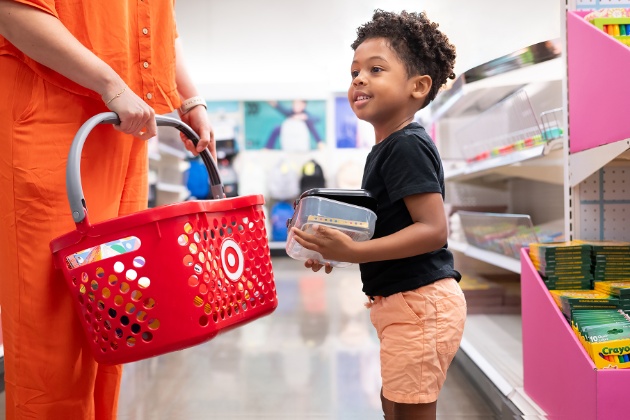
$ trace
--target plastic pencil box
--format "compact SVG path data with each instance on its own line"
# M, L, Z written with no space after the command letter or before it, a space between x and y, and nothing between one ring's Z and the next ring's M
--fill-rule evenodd
M315 225L321 225L336 229L346 234L355 241L366 241L372 238L375 229L377 201L367 190L315 188L306 191L295 201L293 217L286 222L289 229L286 247L287 254L292 258L304 261L311 259L317 260L323 263L329 263L334 267L347 267L352 263L324 259L321 254L304 248L298 243L290 229L294 227L313 234Z

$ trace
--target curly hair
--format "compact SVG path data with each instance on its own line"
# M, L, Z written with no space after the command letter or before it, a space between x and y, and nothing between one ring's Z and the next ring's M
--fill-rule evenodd
M455 79L453 69L456 57L455 48L444 34L438 30L438 24L430 21L424 12L419 13L403 11L399 14L376 9L371 21L364 24L357 29L357 37L350 47L354 50L367 39L376 38L384 38L404 64L409 77L417 75L429 75L432 80L432 86L426 99L425 105L434 99L442 85L446 83L447 79Z

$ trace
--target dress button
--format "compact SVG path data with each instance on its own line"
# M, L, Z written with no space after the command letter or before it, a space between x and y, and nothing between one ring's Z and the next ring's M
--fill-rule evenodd
M143 64L143 66L145 69L149 67L149 63L145 61Z
M147 33L149 32L147 28L143 28L142 31L143 34L145 35L149 34Z
M146 96L146 98L150 100L151 98L152 100L152 95L151 93L147 93Z

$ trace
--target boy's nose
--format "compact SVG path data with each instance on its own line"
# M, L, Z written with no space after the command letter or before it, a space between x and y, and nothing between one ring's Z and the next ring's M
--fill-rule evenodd
M356 76L353 80L353 85L356 86L365 85L365 79L362 75L361 72L360 74Z

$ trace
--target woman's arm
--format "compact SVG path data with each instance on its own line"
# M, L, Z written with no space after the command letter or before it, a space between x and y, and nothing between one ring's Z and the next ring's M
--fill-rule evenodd
M157 131L153 109L127 87L125 83L113 69L78 41L57 18L39 9L9 0L0 0L0 34L8 40L17 48L32 59L64 76L82 86L99 94L104 102L108 102L121 92L120 96L108 103L108 108L118 114L121 120L120 131L145 139L155 136ZM141 132L146 127L146 132Z
M182 139L186 145L188 150L195 154L207 148L216 160L216 150L214 138L214 133L210 125L206 108L202 106L196 106L185 114L181 115L181 119L187 124L200 136L200 141L195 149L193 143L182 135ZM195 96L200 96L188 72L184 58L183 48L178 37L175 42L176 56L176 80L178 93L183 101Z

